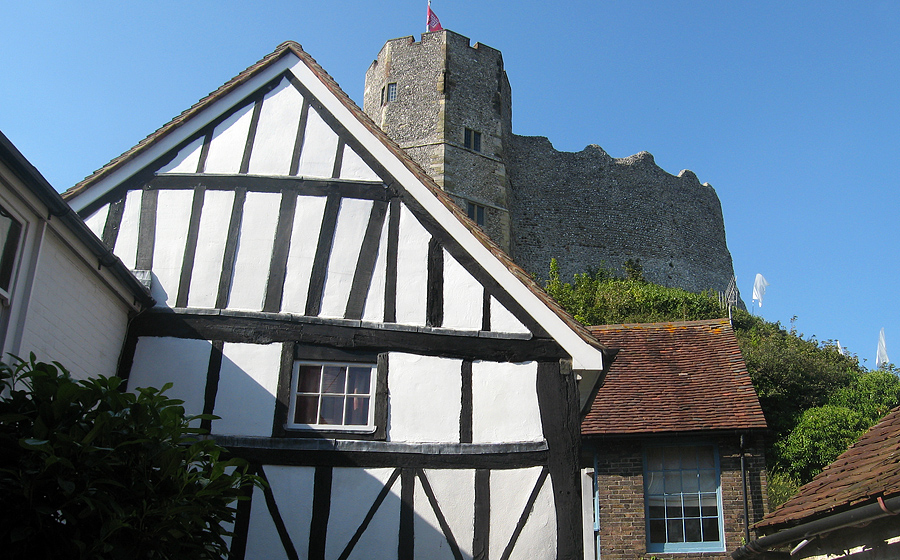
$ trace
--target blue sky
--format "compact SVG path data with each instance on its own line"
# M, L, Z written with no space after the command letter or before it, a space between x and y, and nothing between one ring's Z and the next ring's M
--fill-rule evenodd
M900 3L893 1L849 2L573 1L562 4L535 1L431 0L444 27L501 50L513 92L513 129L517 134L547 136L557 149L575 151L597 143L615 158L649 150L663 169L675 174L686 167L714 186L721 201L738 284L748 305L755 273L763 273L770 283L760 315L788 326L795 315L798 332L837 340L873 368L878 332L884 326L891 361L900 362L900 311L897 220L900 207L900 95ZM357 102L361 103L364 73L385 40L423 32L426 0L308 2L158 1L151 3L96 1L77 3L34 0L6 5L0 24L0 53L4 77L0 82L0 128L59 191L67 189L288 39L299 41Z

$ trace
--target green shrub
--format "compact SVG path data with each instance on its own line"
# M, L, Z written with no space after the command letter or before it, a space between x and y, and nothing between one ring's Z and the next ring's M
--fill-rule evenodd
M808 409L802 414L798 423L786 438L776 443L786 471L803 482L809 481L827 465L832 462L852 444L869 427L864 415L845 407L830 405Z
M767 494L769 510L772 511L779 506L784 503L798 491L801 485L800 481L784 471L779 469L772 469L767 472Z
M4 496L0 516L0 547L5 558L174 558L209 559L227 556L227 524L234 519L236 500L241 499L244 486L258 482L241 460L221 458L224 450L211 441L197 436L201 432L188 424L201 417L185 417L181 401L166 398L163 390L147 388L131 393L122 391L121 379L104 377L75 381L61 365L36 362L33 354L29 362L21 361L14 367L0 364L0 495Z

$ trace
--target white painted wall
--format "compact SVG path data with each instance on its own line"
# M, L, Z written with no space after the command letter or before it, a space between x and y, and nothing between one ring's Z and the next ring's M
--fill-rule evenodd
M459 432L462 384L461 377L461 360L396 353L390 353L388 378L389 390L389 414L387 435L388 441L419 442L459 442Z
M151 293L159 306L174 307L179 285L187 234L189 226L193 194L193 190L162 190L158 192L157 211L157 218L152 266L153 278Z
M291 539L301 556L305 555L308 547L312 511L315 467L300 467L265 465L263 468L277 504L279 512ZM250 559L257 558L263 559L271 557L256 551L256 544L252 555L249 540L246 558ZM260 515L269 516L268 510L264 507L259 510ZM251 515L251 535L254 528L254 519ZM275 545L280 546L280 541L276 534ZM262 506L265 506L264 497L260 496L263 500Z
M307 298L312 267L315 255L327 197L299 196L297 203L291 237L291 244L287 262L285 283L283 290L282 311L293 313L304 314Z
M272 518L268 510L263 490L254 486L251 503L249 528L245 554L245 558L252 560L287 560L287 556ZM303 543L297 545L302 550Z
M303 100L302 96L290 83L287 79L283 79L279 85L265 96L261 110L248 170L251 174L274 175L288 175L296 138Z
M484 291L483 286L444 249L444 286L443 290L444 306L443 327L465 330L480 330L482 325L482 318Z
M314 108L310 107L307 117L307 122L298 170L298 176L308 177L331 178L333 170L335 157L337 152L338 136L322 118Z
M394 469L375 469L333 468L331 509L328 522L325 558L338 558L361 524L371 506L391 475ZM348 559L357 560L369 560L375 558L389 558L396 555L399 543L400 483L397 479Z
M104 227L107 219L109 208L109 204L105 204L85 220L85 223L88 227L97 237L102 239Z
M401 205L401 211L399 229L397 274L398 282L396 310L396 321L401 324L424 325L426 316L427 260L430 236L405 205Z
M350 146L345 146L343 154L340 178L368 181L379 181L380 179Z
M179 151L172 161L157 171L158 174L169 173L196 173L198 167L204 136L200 136Z
M543 467L532 467L524 469L504 470L493 470L490 474L491 509L490 558L500 558L512 535ZM534 506L511 554L510 559L532 560L556 558L556 524L551 481L549 475L544 482Z
M143 190L132 190L127 193L121 222L115 245L114 252L122 261L125 266L131 270L135 270L136 257L139 234L140 219Z
M205 173L235 174L239 172L245 147L252 114L253 104L251 103L236 112L215 128L208 152L205 169Z
M474 470L426 469L425 474L434 493L440 509L457 543L464 559L471 559L474 533ZM421 483L417 477L414 498L414 508L416 513L414 529L416 558L453 558L450 548Z
M186 415L203 414L207 376L211 349L211 343L206 340L183 339L170 337L141 337L138 341L128 382L128 390L133 391L139 387L152 387L161 388L165 383L172 382L173 386L166 394L172 398L183 400Z
M383 225L374 270L365 305L362 319L365 321L378 322L382 322L384 318L384 307L386 276L387 252L389 221L389 210L388 214Z
M48 230L44 235L22 329L22 337L18 349L7 348L26 360L33 351L41 361L60 361L76 377L82 378L102 374L108 376L115 374L127 326L128 308L115 294L99 281L94 271L74 255L55 233ZM17 291L12 298L15 305L25 305L25 292ZM33 235L34 224L30 224L32 230L25 233ZM10 324L10 332L16 327Z
M526 334L530 332L523 324L498 301L495 298L491 297L490 305L491 309L491 329L494 332Z
M222 418L212 422L212 433L217 434L255 436L271 436L276 398L277 384L282 346L278 344L261 345L237 343L225 343L223 350L223 357L214 413Z
M341 202L334 237L331 255L329 259L320 316L327 317L343 318L349 298L356 267L359 259L363 240L373 203L369 200L343 198Z
M231 191L213 191L209 190L205 192L198 233L198 238L188 297L188 305L192 307L213 308L216 302L230 218L235 194Z
M503 363L475 361L472 368L473 382L473 443L490 443L540 441L544 439L541 425L536 386L537 366L536 362L519 363Z
M262 309L270 266L281 196L279 193L248 192L246 197L230 292L227 307L234 309L257 311Z

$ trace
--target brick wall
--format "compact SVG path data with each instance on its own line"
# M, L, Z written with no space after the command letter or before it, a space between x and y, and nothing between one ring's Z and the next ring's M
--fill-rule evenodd
M717 553L648 553L646 547L643 466L643 442L638 438L595 441L585 441L585 465L592 463L593 448L598 450L598 484L600 500L600 537L601 557L605 560L636 560L653 556L660 558L676 558L680 560L707 559L730 560L730 552L743 545L744 522L740 464L739 436L731 435L705 439L701 441L717 443L720 456L721 480L726 551ZM765 514L765 470L762 438L755 438L748 442L747 456L748 484L750 491L749 511L752 524Z

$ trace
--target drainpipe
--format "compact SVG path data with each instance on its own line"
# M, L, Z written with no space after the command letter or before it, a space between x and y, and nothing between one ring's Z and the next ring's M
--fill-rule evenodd
M747 473L745 451L745 443L746 434L740 434L740 441L741 465L743 505L745 542L750 543L749 507L748 506L748 492Z
M744 560L753 558L771 549L793 542L805 540L810 540L819 535L848 527L864 524L880 518L898 514L900 510L900 495L886 500L878 497L877 502L790 528L784 529L773 534L753 541L735 551L730 555L736 560Z

